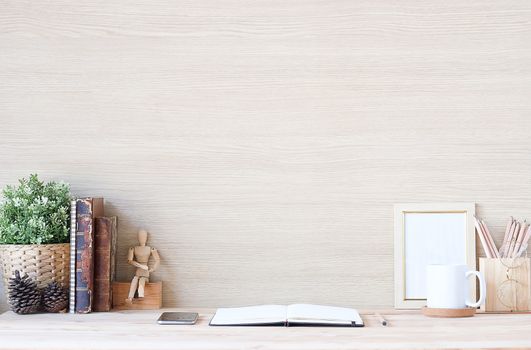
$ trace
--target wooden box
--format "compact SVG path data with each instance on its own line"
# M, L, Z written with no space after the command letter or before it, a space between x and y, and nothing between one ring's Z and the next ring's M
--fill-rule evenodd
M531 281L530 272L531 258L480 258L480 271L485 278L487 290L485 304L480 308L486 312L523 312L531 310L530 280Z
M145 283L144 298L134 298L132 303L126 303L126 299L128 296L130 286L130 282L113 282L113 310L139 310L160 309L162 306L162 282Z

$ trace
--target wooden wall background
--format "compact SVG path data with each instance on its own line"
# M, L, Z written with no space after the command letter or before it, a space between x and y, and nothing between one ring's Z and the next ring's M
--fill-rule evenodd
M262 303L312 302L365 307L393 305L392 204L399 202L473 201L497 234L497 242L508 215L531 218L531 1L510 1L350 1L136 0L38 1L0 0L0 186L10 184L34 171L46 179L65 179L77 196L102 195L107 199L107 214L119 216L119 278L128 279L132 271L124 262L127 248L135 243L135 230L143 226L153 233L150 244L159 248L164 263L155 277L165 280L165 305L210 307Z

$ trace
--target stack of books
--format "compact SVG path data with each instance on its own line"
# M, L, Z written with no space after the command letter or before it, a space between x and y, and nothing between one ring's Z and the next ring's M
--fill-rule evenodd
M75 198L71 203L70 254L70 288L69 313L83 313L109 311L112 307L112 284L115 274L115 256L117 232L117 217L104 217L104 198Z

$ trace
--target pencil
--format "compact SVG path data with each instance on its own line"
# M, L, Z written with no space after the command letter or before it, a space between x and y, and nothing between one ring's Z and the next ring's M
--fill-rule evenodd
M494 258L500 258L500 255L490 232L487 225L486 224L482 218L480 222L484 230L484 235L485 233L486 240L490 247Z
M527 248L528 242L531 236L531 225L529 225L526 233L524 239L523 239L520 247L520 251L518 253L517 257L519 257Z
M528 227L526 221L523 223L517 237L514 239L516 240L514 248L513 247L512 257L516 257L516 255L519 251L521 246L522 241L526 233Z
M516 243L516 239L520 230L521 225L520 224L518 221L517 223L514 230L512 235L511 236L510 244L507 257L511 258L513 257L512 254Z
M516 224L516 220L513 219L513 221L510 228L505 240L503 244L504 246L503 253L502 257L508 257L509 248L512 237Z
M474 216L476 231L479 237L487 258L492 258L494 257L489 246L487 242L480 223L477 217Z
M505 232L504 237L502 242L502 246L500 248L500 254L503 259L504 255L506 243L508 240L509 233L511 229L511 227L514 221L513 217L511 216L508 221L507 223ZM503 248L503 252L502 250Z

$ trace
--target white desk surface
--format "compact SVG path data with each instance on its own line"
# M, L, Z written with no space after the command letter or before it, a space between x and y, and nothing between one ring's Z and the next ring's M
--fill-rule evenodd
M531 348L531 314L478 314L472 318L452 319L439 319L423 317L418 311L380 311L391 324L387 327L381 326L371 311L360 312L367 326L363 328L265 327L211 327L207 325L214 310L168 309L152 311L128 311L104 313L94 313L86 315L54 314L17 315L11 312L0 315L0 349L51 349L55 350L108 349L122 349L126 350L145 349L161 350L168 349L335 349L441 349ZM195 326L162 326L155 323L161 311L200 311L200 319Z

